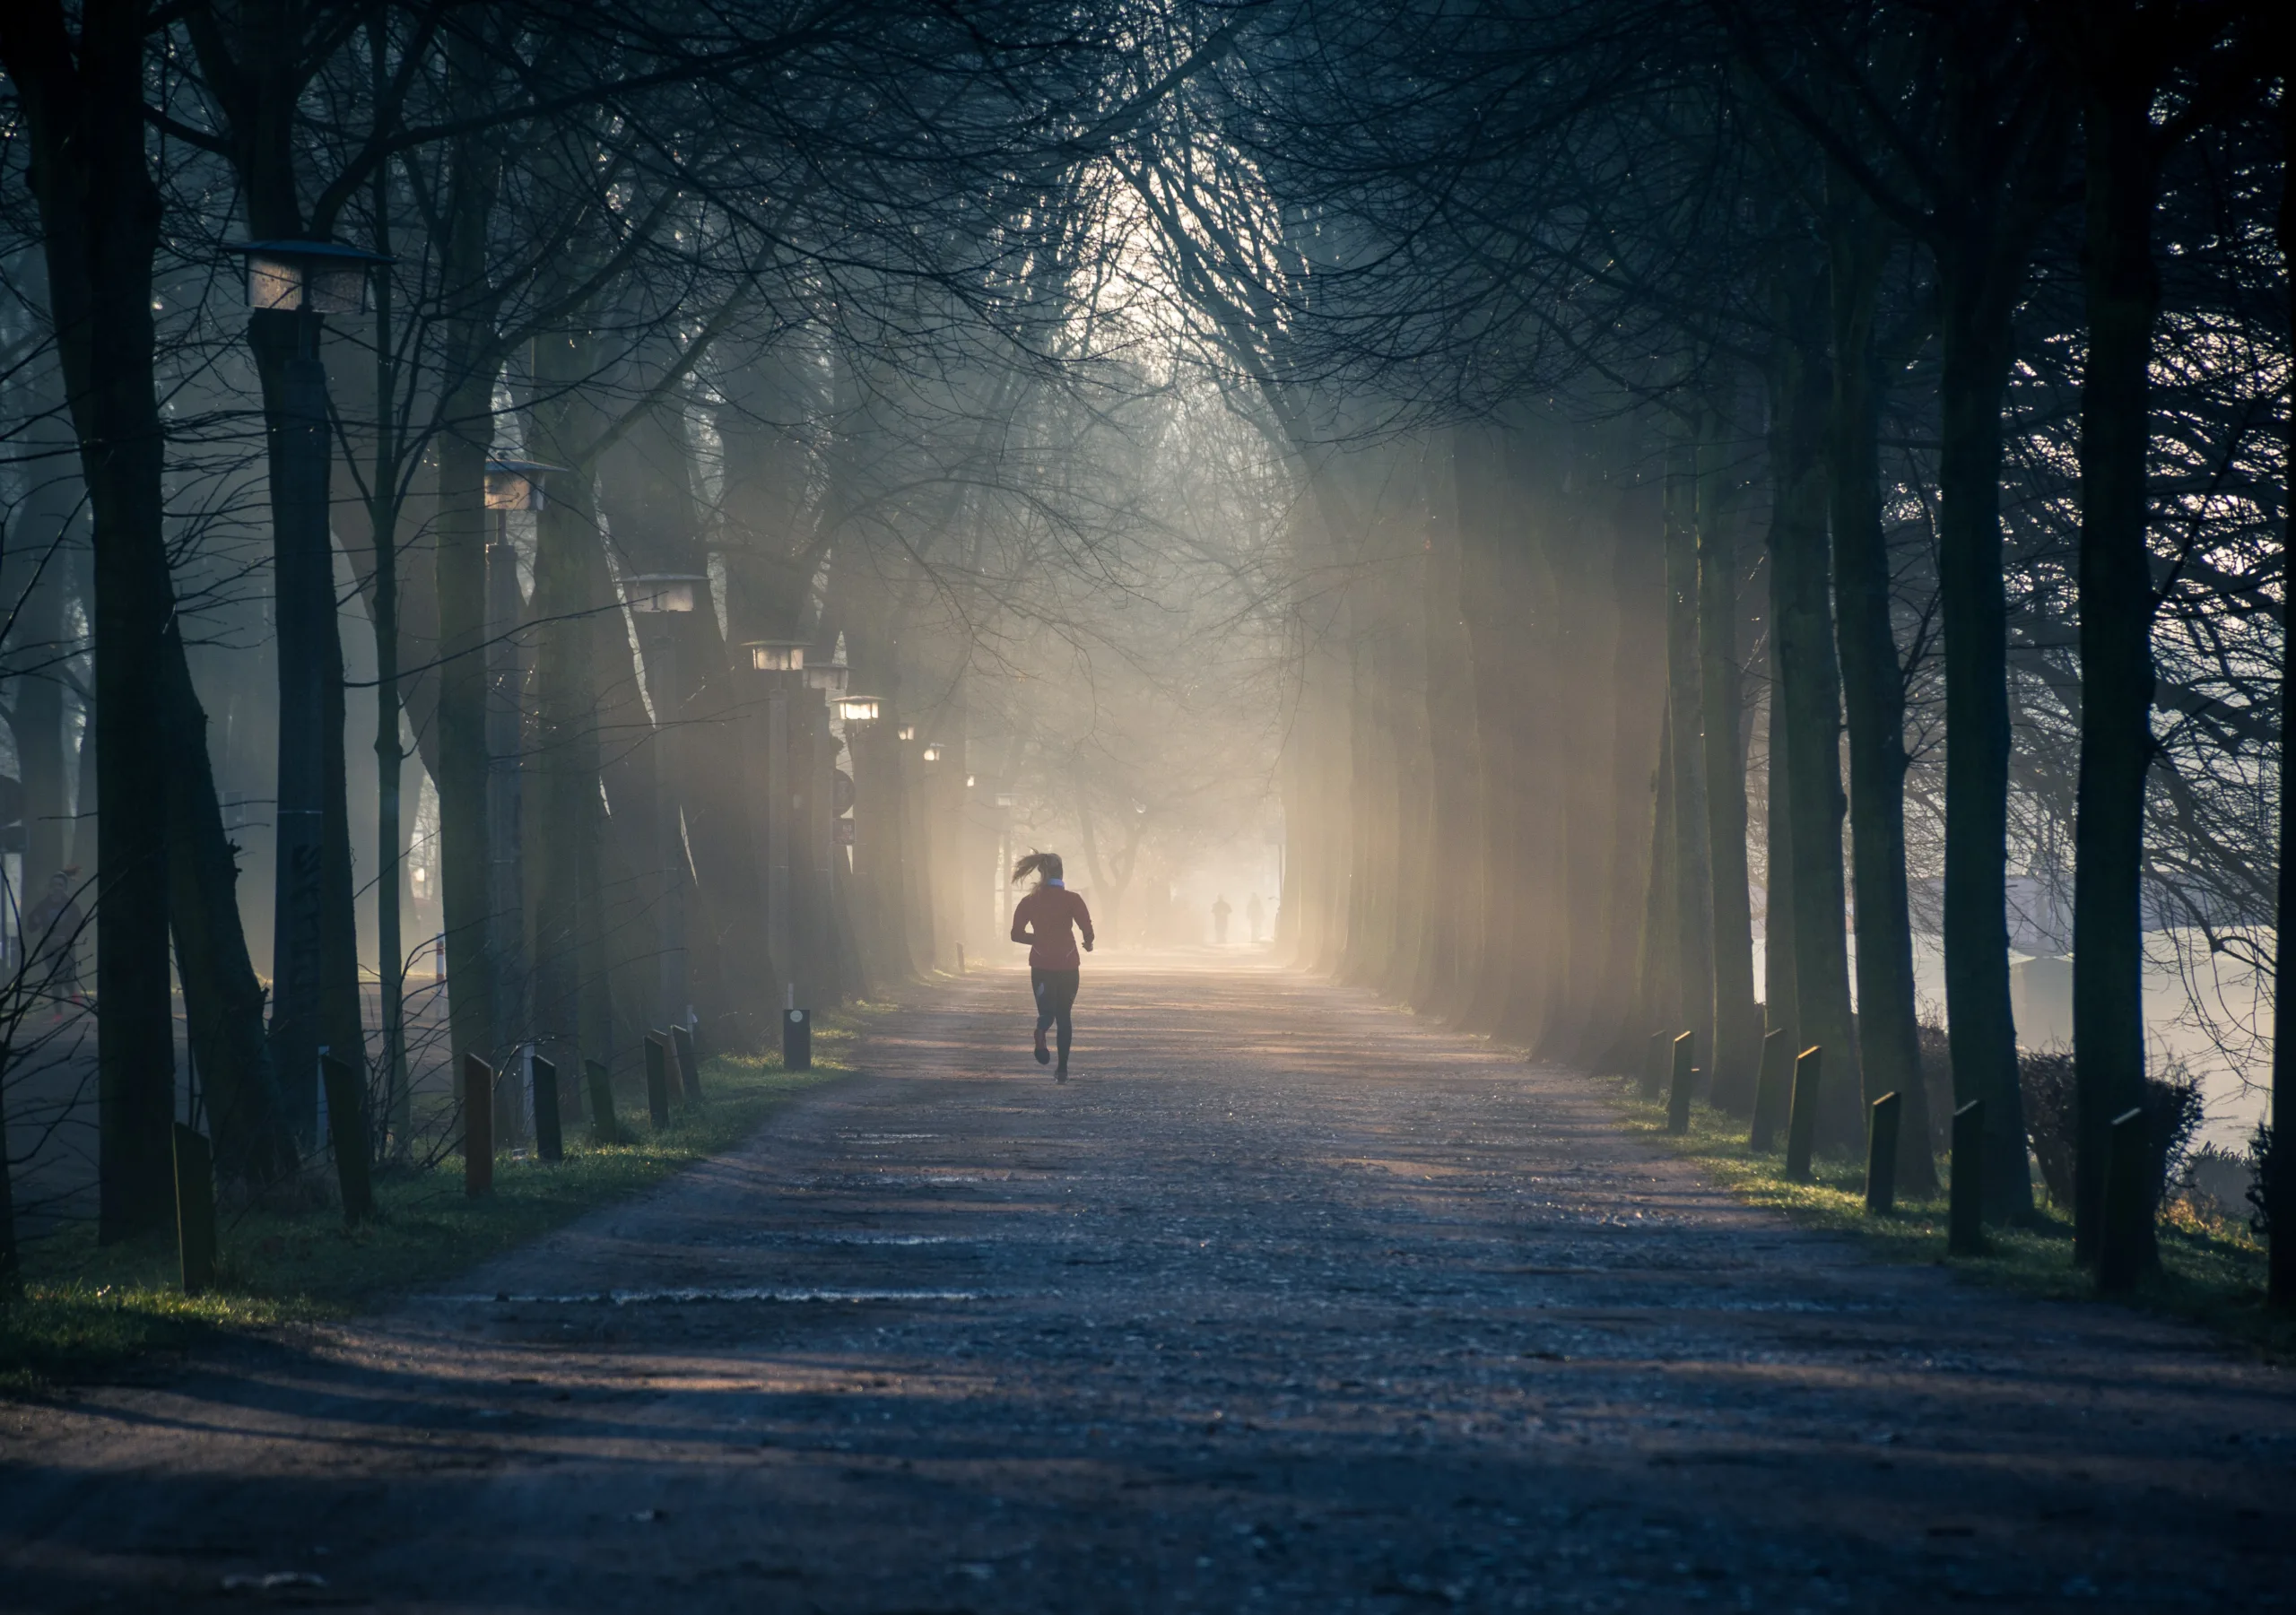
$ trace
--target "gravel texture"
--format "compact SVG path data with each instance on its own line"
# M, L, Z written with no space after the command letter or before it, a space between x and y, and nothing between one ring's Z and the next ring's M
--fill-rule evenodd
M1258 967L1155 968L1087 960L1074 1081L1058 1086L1031 1059L1025 974L977 975L879 1024L857 1077L810 1093L746 1147L366 1324L219 1350L155 1384L88 1391L58 1406L0 1408L0 1607L24 1611L301 1605L357 1609L923 1611L1846 1609L2248 1609L2296 1599L2296 1406L2288 1377L2187 1330L2112 1307L2025 1302L1931 1268L1875 1265L1851 1245L1744 1208L1626 1135L1592 1084L1399 1015L1352 990Z

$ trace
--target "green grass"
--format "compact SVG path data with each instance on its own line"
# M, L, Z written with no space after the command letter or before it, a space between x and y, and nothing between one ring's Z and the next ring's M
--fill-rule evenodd
M1852 1235L1882 1259L1950 1265L1975 1280L2037 1297L2070 1300L2096 1300L2092 1273L2073 1263L2070 1220L2045 1206L2029 1227L1987 1229L1988 1250L1980 1256L1948 1258L1946 1199L1900 1197L1893 1214L1870 1217L1865 1208L1865 1161L1845 1153L1821 1153L1813 1162L1813 1181L1803 1185L1784 1178L1782 1148L1757 1155L1747 1145L1744 1122L1695 1105L1686 1135L1668 1135L1665 1104L1640 1098L1633 1078L1600 1079L1622 1111L1625 1127L1694 1162L1745 1203L1779 1211L1796 1222ZM2141 1287L2132 1303L2148 1312L2199 1324L2275 1359L2296 1357L2296 1318L2265 1307L2266 1250L2243 1220L2226 1218L2181 1198L2166 1209L2158 1232L2163 1271ZM1940 1178L1948 1176L1948 1162L1940 1159Z
M84 1225L26 1247L23 1298L0 1307L0 1394L37 1394L65 1383L144 1372L215 1335L349 1316L396 1292L438 1282L739 1143L792 1096L844 1072L857 1019L847 1014L816 1020L813 1072L785 1072L777 1057L718 1056L704 1064L704 1104L674 1110L668 1128L653 1133L639 1106L634 1124L624 1095L621 1119L632 1142L604 1147L589 1143L587 1126L570 1127L564 1161L555 1167L510 1155L497 1159L492 1197L473 1202L463 1194L461 1157L450 1156L430 1170L378 1174L376 1221L346 1229L337 1211L222 1212L218 1288L194 1298L182 1295L173 1234L100 1248Z

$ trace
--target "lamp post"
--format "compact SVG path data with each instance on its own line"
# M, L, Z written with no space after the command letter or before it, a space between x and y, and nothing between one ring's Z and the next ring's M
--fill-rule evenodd
M271 1039L287 1118L300 1136L315 1138L320 1105L318 1056L322 1045L342 1044L341 1055L364 1067L358 1006L356 933L344 764L344 690L329 525L330 412L319 343L326 316L364 313L370 268L387 257L327 241L275 239L229 244L246 262L250 345L263 387L274 554L274 592L279 700L274 848L274 912Z
M789 758L789 690L801 681L804 670L805 641L783 638L747 642L741 647L753 674L762 680L767 694L766 780L763 794L768 945L775 969L789 993L787 1009L796 1007L796 979L792 948L789 826L793 809Z
M852 757L851 786L839 791L838 802L833 803L836 847L857 847L857 823L843 817L852 803L847 797L857 797L861 767L861 748L865 733L878 721L882 708L881 698L869 695L839 695L831 704L836 716L844 727L845 743ZM832 849L833 866L837 856Z
M835 920L839 888L834 876L836 821L840 811L836 797L836 743L828 722L835 702L845 694L850 678L840 633L828 664L808 666L803 674L807 690L804 726L809 742L804 760L805 804L798 821L803 826L807 870L806 899L799 907L804 925L801 934L808 957L815 962L815 995L833 998L843 983L842 957L838 948Z
M495 518L495 535L487 547L485 648L488 843L491 860L489 872L488 955L494 974L492 1047L506 1050L527 1029L529 985L525 952L522 824L523 657L516 635L525 605L509 523L511 513L539 513L545 506L545 477L562 467L518 459L490 459L485 467L484 500ZM504 1084L496 1136L506 1139L523 1130L522 1112L511 1100L511 1085Z
M691 1025L684 928L686 863L681 820L682 775L675 766L681 751L676 735L683 705L676 656L676 621L696 611L708 587L708 578L698 574L639 574L628 581L631 611L641 618L640 631L657 731L656 763L657 843L662 870L660 984L664 1024Z

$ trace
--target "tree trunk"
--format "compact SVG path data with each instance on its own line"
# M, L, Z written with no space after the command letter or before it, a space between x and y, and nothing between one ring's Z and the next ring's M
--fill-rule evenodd
M493 931L487 725L487 548L493 525L484 502L485 467L494 440L493 393L500 359L486 262L490 226L500 182L503 161L494 142L465 137L450 148L445 239L439 246L440 278L453 316L446 322L439 427L432 456L437 475L433 563L439 631L435 781L439 801L441 898L452 1069L459 1072L472 1054L500 1065L494 970L488 945ZM448 48L449 81L466 93L487 76L475 41L457 39Z
M163 534L163 436L155 395L152 265L159 238L162 201L146 166L143 92L149 7L136 0L83 0L76 39L58 0L19 0L0 11L0 62L14 84L30 152L29 178L39 213L60 357L92 511L95 742L100 757L97 799L99 1239L107 1244L167 1226L172 1206L173 1043L169 951L165 725L156 701L172 603Z
M1666 658L1672 771L1675 937L1682 1027L1693 1034L1694 1061L1711 1066L1715 1019L1712 891L1709 842L1700 656L1699 568L1696 545L1694 463L1688 449L1678 447L1669 452L1665 496Z
M586 452L599 421L575 384L597 371L596 346L584 331L539 334L532 343L536 456L566 469L552 474L537 524L532 609L535 641L530 700L534 716L533 791L526 794L528 865L526 894L535 1038L564 1077L579 1072L584 1058L612 1067L610 1020L582 1012L590 997L611 993L598 965L603 953L588 928L599 921L602 838L596 643L601 634L625 634L599 538L592 465ZM609 1028L602 1038L590 1035L598 1025Z
M183 990L189 1047L202 1086L217 1174L261 1186L281 1178L295 1165L295 1148L264 1021L265 994L245 942L237 898L237 849L229 842L215 792L206 740L208 720L196 692L177 621L170 621L162 650L158 702L167 731L170 906L177 968Z
M1834 636L1822 443L1831 390L1822 331L1810 329L1823 291L1818 274L1801 266L1780 270L1774 285L1779 336L1773 363L1770 454L1775 493L1769 547L1779 606L1773 628L1787 737L1797 1042L1823 1048L1826 1076L1821 1127L1829 1141L1847 1147L1862 1137L1861 1088L1850 998L1841 833L1847 805L1839 775L1840 705Z
M1892 1090L1901 1096L1898 1186L1910 1194L1933 1194L1937 1186L1926 1087L1920 1072L1914 968L1906 868L1903 787L1908 761L1903 741L1904 691L1892 619L1890 564L1882 518L1878 456L1880 396L1874 354L1874 324L1887 245L1869 208L1837 180L1830 186L1831 305L1834 356L1833 400L1828 442L1835 573L1836 625L1848 742L1859 1050L1867 1102Z
M1613 994L1610 1048L1595 1055L1601 1068L1639 1071L1646 1039L1659 1020L1641 968L1652 924L1646 899L1654 878L1653 838L1668 832L1657 789L1663 737L1664 671L1648 649L1663 617L1663 559L1647 491L1639 487L1618 494L1611 524L1612 590L1617 623L1611 674L1613 847L1608 905L1613 916L1604 975Z
M1798 1038L1799 1002L1795 972L1795 913L1792 885L1793 847L1787 725L1778 655L1778 625L1785 609L1779 567L1767 563L1770 603L1769 645L1770 682L1766 705L1767 749L1766 777L1763 1008L1767 1030L1785 1029Z
M1448 896L1437 922L1430 926L1426 978L1419 1002L1427 1013L1451 1020L1462 1011L1480 965L1480 907L1473 896L1481 887L1479 760L1472 714L1473 679L1461 604L1462 558L1456 492L1448 491L1433 517L1424 574L1427 683L1425 696L1433 803L1430 881ZM1445 433L1442 462L1449 473L1457 453L1457 433Z
M2277 781L2277 855L2276 921L2274 948L2274 999L2269 1146L2261 1166L2261 1187L2268 1216L2267 1301L2280 1309L2296 1306L2296 994L2280 989L2296 979L2296 943L2292 943L2292 917L2296 917L2296 781L2288 764L2287 729L2292 645L2296 645L2296 592L2283 590L2279 682L2282 747ZM2276 224L2290 330L2296 333L2296 187L2284 186ZM2290 521L2296 513L2296 411L2284 415L2283 536L2283 572L2290 565ZM2280 108L2284 173L2296 159L2296 96L2282 95ZM2296 53L2283 47L2282 64L2284 71Z
M288 1119L300 1136L315 1140L318 1106L318 1050L324 1046L363 1072L344 781L343 673L329 524L330 414L316 316L260 309L250 316L249 336L264 397L274 548L274 587L278 697L272 1045ZM345 925L352 926L348 958L344 948Z
M1985 1102L1986 1216L1992 1221L2022 1220L2033 1209L2010 993L2005 892L2010 719L2006 682L2006 625L1999 498L2002 445L2001 404L2012 353L2011 304L1986 287L1977 268L1941 254L1942 361L1939 544L1940 603L1945 656L1947 754L1944 906L1945 985L1956 1106Z
M488 952L491 897L487 805L488 763L484 647L488 513L483 506L483 478L491 427L491 371L459 386L434 452L439 489L434 552L441 657L438 707L441 895L453 1065L457 1071L470 1054L497 1064L493 968Z
M1742 682L1735 640L1738 574L1735 517L1726 487L1726 451L1718 438L1720 421L1709 413L1697 453L1696 545L1700 676L1713 940L1715 1003L1709 1088L1713 1105L1734 1114L1751 1113L1762 1031L1753 988Z
M62 374L55 363L27 365L21 383L23 452L29 456L22 467L29 484L6 537L10 556L35 571L19 597L9 640L13 661L30 669L15 677L9 720L18 759L24 838L20 894L25 907L37 901L53 876L64 869L70 804L66 778L75 759L65 737L63 660L67 651L65 620L69 565L66 545L74 539L86 489L75 460L65 458L74 446ZM27 297L45 300L45 282L35 250L20 259Z
M2084 120L2086 226L2083 256L2089 347L2082 392L2079 615L2081 725L2075 832L2074 995L2076 1107L2074 1260L2095 1261L2101 1230L2111 1118L2141 1102L2144 1072L2142 890L2146 774L2156 751L2151 720L2155 675L2150 643L2154 594L2147 541L2149 431L2148 371L2161 290L2150 238L2158 183L2156 134L2150 118L2161 73L2154 62L2108 46L2088 77ZM2109 35L2135 8L2122 5L2091 17ZM2157 1266L2152 1219L2144 1219L2142 1265Z

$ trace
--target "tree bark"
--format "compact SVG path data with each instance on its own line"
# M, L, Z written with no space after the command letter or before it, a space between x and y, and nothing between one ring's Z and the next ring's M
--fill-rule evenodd
M1778 625L1785 612L1781 572L1773 560L1767 565L1770 606L1769 631L1769 687L1766 703L1767 751L1766 778L1763 1006L1767 1030L1784 1029L1798 1037L1799 1001L1795 971L1795 913L1792 881L1793 856L1789 745L1782 676L1779 670Z
M187 1038L203 1093L217 1174L260 1186L283 1177L295 1165L295 1142L279 1089L271 1041L265 1034L263 990L244 939L237 898L237 849L229 842L218 803L206 741L208 720L196 692L177 621L169 621L162 649L158 700L167 732L170 907L176 961L186 1008Z
M1848 1146L1862 1136L1859 1068L1850 1001L1841 831L1848 804L1841 786L1839 682L1835 656L1823 437L1831 391L1822 330L1822 278L1812 265L1782 265L1772 286L1779 334L1770 375L1774 500L1769 547L1779 604L1776 621L1779 683L1785 708L1798 1044L1823 1047L1827 1076L1820 1126L1831 1142Z
M2269 1145L2261 1166L2261 1187L2268 1217L2267 1302L2280 1308L2296 1307L2296 994L2282 990L2282 985L2296 981L2296 942L2291 942L2296 916L2296 781L2288 764L2287 716L2290 708L2290 673L2296 638L2296 591L2283 590L2278 696L2282 741L2277 782L2277 851L2276 920L2274 950L2274 995ZM2290 330L2296 334L2296 187L2284 186L2276 224ZM2284 572L2290 563L2290 520L2296 512L2296 411L2284 415L2283 553ZM2296 158L2296 96L2283 95L2280 108L2283 172ZM2289 68L2296 54L2283 45L2282 65Z
M2158 187L2158 136L2150 118L2161 73L2152 53L2130 50L2131 4L2089 9L2083 113L2086 228L2083 256L2088 344L2081 401L2079 601L2081 725L2075 830L2074 996L2076 1107L2074 1260L2093 1263L2100 1245L2112 1118L2141 1102L2144 1072L2142 890L2146 775L2157 751L2151 718L2155 682L2150 639L2154 595L2148 543L2149 367L2161 292L2151 238ZM2142 1266L2158 1266L2152 1218L2144 1219Z
M107 1244L166 1226L172 1208L173 1043L169 951L166 734L158 703L164 638L173 606L163 534L163 436L155 394L152 267L163 211L146 163L143 92L149 7L138 0L83 0L76 38L58 0L21 0L0 10L0 60L15 86L30 153L29 178L39 213L59 355L91 505L97 793L99 1239Z
M1880 393L1874 327L1887 244L1869 207L1837 179L1830 183L1831 313L1834 357L1832 410L1827 438L1835 569L1836 626L1848 734L1859 1051L1867 1102L1892 1090L1901 1096L1898 1186L1910 1194L1932 1194L1937 1187L1926 1085L1921 1077L1906 862L1903 794L1908 760L1903 740L1904 690L1892 618L1891 568L1882 518L1878 453Z
M1993 1222L2029 1218L2032 1203L2010 991L2005 899L2008 767L2011 741L2006 676L2005 576L1998 508L2002 448L2001 404L2012 352L2009 305L1987 292L1971 269L1944 275L1941 393L1944 429L1940 469L1940 604L1945 653L1947 755L1944 905L1945 984L1956 1107L1981 1099L1986 1105L1986 1215Z
M1694 1060L1710 1068L1714 1050L1715 1005L1711 874L1709 841L1700 648L1699 566L1696 544L1695 463L1692 451L1678 447L1669 454L1665 504L1666 653L1672 758L1675 942L1683 1025L1693 1034Z
M1709 413L1697 451L1695 527L1700 679L1713 940L1715 1001L1709 1084L1712 1104L1734 1114L1751 1113L1762 1031L1753 988L1742 682L1735 639L1738 573L1735 519L1726 487L1725 452L1718 438L1721 421Z
M1603 975L1612 994L1608 1048L1593 1054L1602 1069L1639 1071L1648 1034L1656 1025L1655 1006L1647 1002L1640 961L1646 948L1647 895L1652 877L1653 836L1664 828L1655 789L1663 740L1664 670L1648 650L1663 612L1663 558L1647 488L1635 486L1615 492L1610 522L1611 577L1615 628L1609 690L1610 716L1613 725L1611 791L1613 849L1607 904L1613 917Z
M493 317L496 301L485 272L489 229L501 178L502 158L491 141L464 136L449 149L445 238L439 245L440 279L452 316L445 322L439 429L432 455L437 478L433 563L439 630L435 782L439 800L441 890L452 1068L459 1072L472 1054L500 1065L494 970L488 946L492 931L491 847L489 833L486 707L487 546L492 525L484 503L484 470L493 442L493 391L500 359ZM458 39L448 46L449 80L468 93L485 75L475 42Z

